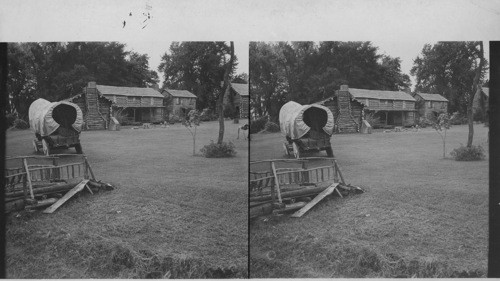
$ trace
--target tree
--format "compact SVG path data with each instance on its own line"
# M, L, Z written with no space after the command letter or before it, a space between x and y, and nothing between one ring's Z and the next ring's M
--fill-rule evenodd
M125 44L114 42L58 42L56 43L33 43L9 44L9 67L12 71L9 75L8 88L11 110L18 112L20 117L27 117L28 109L31 102L38 98L43 98L53 102L81 93L83 87L90 81L95 81L99 84L115 86L145 87L158 83L158 75L153 71L149 70L148 57L134 52L125 51Z
M217 144L221 145L223 141L224 133L224 113L223 106L224 96L230 94L230 76L233 69L234 57L235 59L234 52L234 42L231 40L230 45L229 62L226 63L225 68L224 77L223 84L224 82L223 88L224 90L220 92L217 102L217 106L219 114L219 132Z
M248 84L249 79L248 74L244 73L240 73L233 78L231 82L234 83Z
M197 154L195 153L196 147L196 139L197 127L199 126L200 122L200 115L198 111L196 110L190 110L188 114L187 118L183 120L183 124L188 130L191 133L193 141L193 150L192 152L194 157Z
M446 137L447 131L451 126L450 117L448 113L441 113L437 118L435 122L433 122L432 126L440 136L442 138L443 144L443 159L446 158Z
M277 121L280 107L286 102L292 100L302 104L308 104L320 101L332 96L337 89L343 84L347 84L353 88L388 90L402 90L410 87L410 80L408 75L401 73L401 59L378 54L378 49L369 42L340 42L330 41L317 43L311 42L282 42L271 44L260 42L250 42L250 53L251 105L254 114L258 116L269 115L272 121Z
M439 42L432 46L428 44L424 45L422 52L414 61L414 65L411 71L411 75L415 76L417 83L415 89L418 92L422 92L440 94L450 101L449 111L453 112L457 111L462 114L467 114L469 125L469 131L467 147L472 146L473 132L473 127L472 104L476 92L480 91L480 85L482 84L487 64L483 54L482 42Z
M198 97L197 104L198 109L209 108L215 110L218 95L222 90L223 85L220 82L224 80L225 66L225 57L229 52L229 47L223 42L173 42L170 46L169 51L162 56L162 60L157 70L162 73L164 78L164 82L161 88L167 88L190 91ZM229 73L231 78L237 65L237 59L235 55L233 67Z
M481 79L484 63L485 65L484 58L483 43L484 42L480 41L476 43L479 47L479 49L475 55L479 60L478 64L476 68L472 87L471 91L466 93L467 107L468 125L469 129L467 145L468 148L471 148L473 140L474 129L473 126L473 102L475 95L480 95L481 89Z

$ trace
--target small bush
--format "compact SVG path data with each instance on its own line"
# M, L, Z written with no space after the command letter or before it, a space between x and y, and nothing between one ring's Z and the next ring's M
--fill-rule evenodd
M12 127L14 125L14 121L18 118L16 113L9 113L4 117L6 117L7 127Z
M181 118L176 115L171 115L169 118L168 122L171 124L174 124L178 122L182 122L183 121L182 118Z
M424 117L420 117L417 123L418 123L418 124L421 128L425 128L429 126L431 126L435 123L433 121L429 119Z
M13 125L16 129L20 129L22 130L29 129L29 124L25 121L21 119L16 119L15 121L14 119Z
M257 133L261 131L265 128L265 126L268 121L268 117L266 116L253 120L251 120L250 123L250 129L249 133L252 134Z
M375 114L376 113L371 112L366 114L365 115L365 119L372 127L379 126L380 124L380 117L376 117Z
M209 144L204 146L200 151L206 158L219 158L232 157L236 155L234 144L231 142L225 143L227 142L222 142L220 145L211 141L211 143Z
M476 146L473 145L469 148L462 145L460 147L455 149L450 153L453 158L457 161L475 161L482 160L485 158L485 154L484 150L480 145Z
M268 121L265 125L265 131L270 132L279 132L280 130L280 126L275 123Z

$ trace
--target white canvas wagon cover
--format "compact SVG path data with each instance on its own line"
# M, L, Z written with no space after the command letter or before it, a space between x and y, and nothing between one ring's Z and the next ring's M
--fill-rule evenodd
M81 109L76 104L66 101L54 102L50 102L44 99L39 98L30 105L29 112L30 129L37 134L40 134L42 137L51 135L53 133L61 126L69 129L71 127L78 132L81 132L83 121L83 115Z
M291 101L281 107L279 115L280 128L282 133L293 140L299 139L309 132L312 128L318 131L322 130L327 134L331 136L333 134L334 124L334 120L332 112L326 107L317 104L305 105L301 105L297 102Z

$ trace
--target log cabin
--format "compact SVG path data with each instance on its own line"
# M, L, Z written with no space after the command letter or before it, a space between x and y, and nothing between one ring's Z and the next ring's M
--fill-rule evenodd
M248 118L249 114L249 100L250 102L249 93L249 85L247 84L235 83L231 83L231 87L229 96L224 96L224 104L228 104L228 103L232 102L236 113L238 118Z
M193 109L196 109L196 102L197 96L190 92L186 90L176 90L166 89L162 91L162 95L165 97L164 104L166 108L167 119L169 120L178 119L182 119L186 117L188 112Z
M90 130L109 129L110 117L115 117L122 122L158 123L164 121L164 107L163 103L164 97L156 90L152 88L128 87L121 87L101 85L97 85L96 82L89 82L87 86L83 89L82 93L67 100L77 104L82 110L84 117L84 128Z
M373 90L350 88L346 85L342 85L339 90L337 90L333 96L318 103L329 108L332 112L334 116L335 130L336 133L355 133L360 131L363 120L367 119L367 116L373 116L370 120L373 124L370 126L379 127L412 126L415 124L415 99L410 95L401 91L391 91Z
M442 96L438 94L417 93L413 96L417 102L417 109L418 117L432 119L436 117L442 113L447 113L448 109L448 105L449 101Z

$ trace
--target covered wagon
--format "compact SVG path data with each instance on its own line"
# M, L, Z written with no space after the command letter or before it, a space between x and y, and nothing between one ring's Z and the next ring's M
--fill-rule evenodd
M46 155L50 154L51 149L61 147L68 148L73 146L78 154L82 154L82 148L79 137L82 128L83 120L83 115L81 109L75 104L67 101L51 102L41 98L36 100L30 105L29 112L30 129L35 133L36 138L33 142L34 148L36 152L42 151Z
M288 156L294 155L298 160L303 152L316 151L320 151L325 150L329 157L333 157L333 153L330 142L330 138L333 133L334 127L334 121L332 112L326 107L316 104L304 105L291 101L283 105L280 110L279 119L281 132L285 136L286 140L283 145L285 152Z

